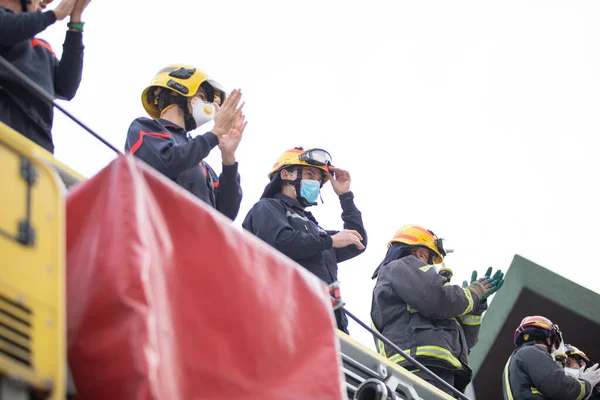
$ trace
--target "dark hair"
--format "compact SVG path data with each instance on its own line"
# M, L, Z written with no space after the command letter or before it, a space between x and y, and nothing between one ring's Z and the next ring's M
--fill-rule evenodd
M171 90L161 90L157 97L158 104L156 105L161 113L164 109L173 104L177 104L181 107L187 107L187 99L183 96Z

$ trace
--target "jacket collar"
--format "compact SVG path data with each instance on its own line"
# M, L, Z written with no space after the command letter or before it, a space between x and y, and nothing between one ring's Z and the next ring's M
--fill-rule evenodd
M288 206L296 208L301 210L304 211L304 210L300 205L297 200L290 197L282 193L277 193L273 195L273 198L279 199L284 201Z
M159 124L165 128L170 129L168 130L172 133L177 133L181 134L186 135L186 132L184 128L168 120L161 118L160 118L156 120Z

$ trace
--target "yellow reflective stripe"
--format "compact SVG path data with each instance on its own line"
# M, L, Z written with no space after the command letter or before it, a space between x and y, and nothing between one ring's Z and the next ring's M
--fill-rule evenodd
M395 363L399 363L406 360L407 359L399 354L395 354L388 358L391 362ZM408 354L410 353L410 349L406 349L408 350L403 350L403 352Z
M471 292L468 288L462 288L468 301L468 305L466 309L460 316L468 314L473 310L474 304L474 303Z
M434 265L426 265L421 267L418 269L424 272L426 272L432 268L434 268Z
M580 393L576 400L580 400L584 399L585 395L586 389L585 383L581 380L579 380L580 388ZM591 390L592 392L594 388L592 386Z
M389 360L394 363L399 363L405 361L405 358L399 354L392 355L394 356L389 357ZM410 350L408 350L404 352L408 352Z
M462 364L460 362L452 353L445 349L441 347L437 346L421 346L416 349L416 356L427 356L436 358L444 360L452 364L455 368L460 369L462 368Z
M417 313L418 311L417 309L413 308L409 305L407 303L407 311L410 313Z
M386 355L385 346L384 342L378 339L376 339L377 344L379 352L382 356L387 357ZM381 334L377 328L376 327L372 319L372 317L370 320L371 324L371 328L378 333L380 333Z
M482 320L482 316L478 315L474 315L468 314L470 315L464 315L460 317L463 324L465 325L469 325L473 326L480 325Z
M508 360L505 366L503 375L506 391L507 397L508 395L508 400L514 400L509 380L509 366L512 355Z
M532 394L542 395L540 396L544 397L542 393L536 388L534 387L529 388L531 389Z
M377 342L379 353L380 354L385 357L387 357L385 349L385 345L384 342L378 339L377 338Z

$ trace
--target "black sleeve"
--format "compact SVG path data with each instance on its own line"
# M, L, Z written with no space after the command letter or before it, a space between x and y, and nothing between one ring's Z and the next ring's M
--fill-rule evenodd
M479 298L467 288L463 288L457 285L445 285L446 279L437 273L434 265L427 265L413 256L409 256L399 260L395 260L386 265L381 271L380 279L389 281L391 287L395 294L406 302L411 308L415 309L424 316L434 318L451 318L470 314Z
M361 212L357 208L354 202L354 196L352 192L348 192L339 196L340 202L342 209L342 219L344 223L344 229L355 230L361 235L363 239L361 242L366 248L361 250L352 245L341 248L336 248L336 257L338 262L342 262L355 257L366 250L367 242L367 234L363 224ZM335 234L337 232L328 232L331 234Z
M54 79L55 89L55 96L60 99L65 100L69 100L73 99L79 87L82 78L83 62L83 56L84 48L82 40L82 33L68 30L66 36L63 46L63 51L62 56L55 69Z
M242 191L240 183L240 176L238 172L238 162L231 166L222 165L222 171L218 179L214 180L215 192L216 209L232 220L235 220L239 212L242 196Z
M164 131L156 121L146 118L139 118L130 125L125 150L130 152L169 178L175 179L184 171L198 165L218 143L218 137L211 132L200 135L182 145L175 143L168 132Z
M292 227L287 219L285 206L277 200L267 199L263 199L256 204L250 211L242 225L247 230L251 232L276 249L292 259L298 261L315 255L332 247L332 240L330 236L326 235L308 234L297 230Z
M591 390L590 384L583 380L579 380L565 374L563 369L552 359L550 355L539 350L534 347L526 347L520 350L520 357L516 360L532 381L534 387L538 389L546 398L553 399L574 400L585 399L590 394Z
M477 343L482 320L482 314L487 310L488 306L487 299L484 303L474 304L474 310L468 314L460 316L458 319L459 324L462 326L464 332L467 345L469 350L473 348ZM449 286L449 283L445 284Z
M16 14L0 7L0 46L11 46L22 41L31 39L36 35L44 30L56 21L56 16L53 11L39 12L29 12Z

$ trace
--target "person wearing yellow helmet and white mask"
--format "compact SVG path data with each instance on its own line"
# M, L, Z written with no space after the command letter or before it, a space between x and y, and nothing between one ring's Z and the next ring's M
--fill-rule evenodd
M247 123L242 112L241 91L236 88L228 97L223 88L203 71L190 65L172 64L160 70L142 93L142 105L151 118L143 117L135 119L129 127L124 151L131 153L193 194L232 220L236 218L241 203L242 193L235 152L240 142ZM219 177L209 164L204 160L216 145L220 149L222 157L222 171ZM210 131L192 138L188 133L214 119L214 126Z
M477 342L482 313L487 309L486 299L502 285L503 274L498 270L493 279L489 268L485 277L477 280L474 272L471 285L450 285L451 271L447 268L437 270L436 265L441 264L446 253L442 241L432 231L417 225L405 225L397 231L388 244L388 250L384 259L376 269L373 278L377 278L372 298L371 317L374 328L405 352L428 368L451 386L463 393L472 378L472 372L468 365L468 353ZM450 390L413 365L394 349L381 341L375 340L376 346L381 354L447 393L452 394Z
M260 200L254 205L247 215L242 226L311 272L326 283L331 284L337 281L338 263L354 258L365 250L367 242L367 235L363 223L361 214L354 202L354 194L350 191L351 178L349 172L331 165L331 157L327 151L316 148L305 150L300 146L286 151L278 158L268 175L270 181L265 188ZM321 227L311 213L304 209L316 205L322 186L329 181L340 200L344 225L343 231L327 231ZM338 328L347 333L348 319L341 308L334 311Z

